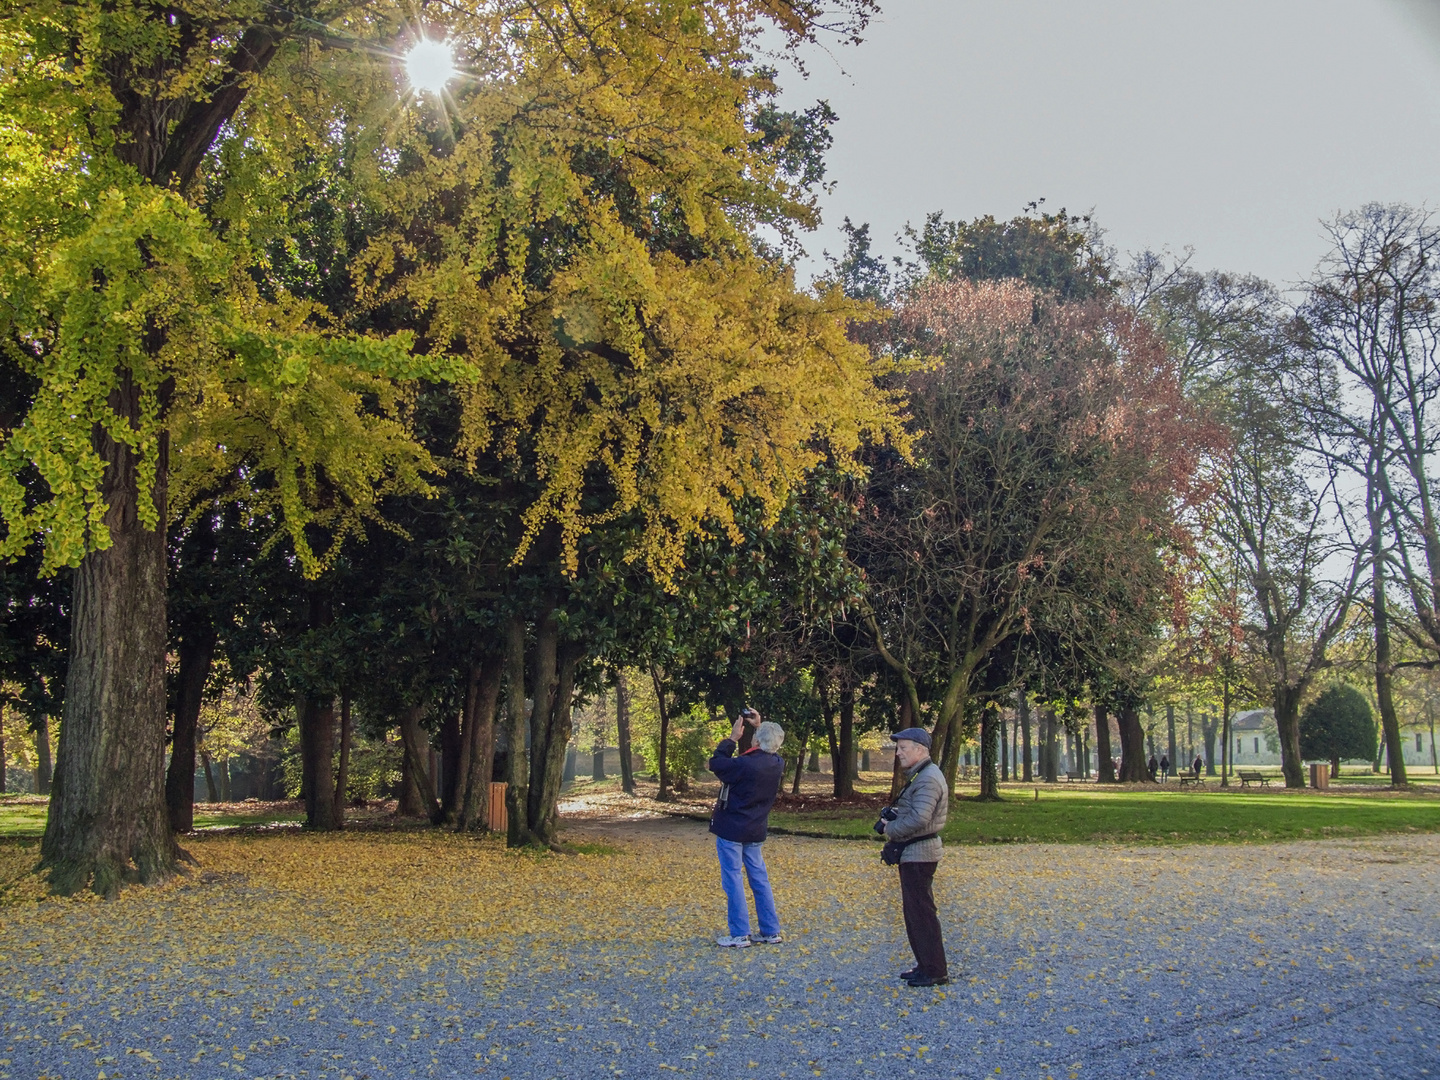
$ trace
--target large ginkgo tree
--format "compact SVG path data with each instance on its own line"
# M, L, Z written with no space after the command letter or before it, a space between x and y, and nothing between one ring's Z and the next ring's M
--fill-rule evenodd
M755 61L760 40L792 44L831 30L853 37L872 3L846 0L838 17L808 0L466 2L441 5L265 0L8 0L0 5L0 314L6 356L35 386L23 414L6 419L0 487L4 555L41 545L45 570L76 566L70 665L54 796L41 854L53 888L114 893L125 879L163 879L179 859L163 806L166 524L202 495L263 503L299 566L319 575L341 542L377 519L386 494L425 493L438 467L409 429L416 380L452 382L464 412L456 460L521 457L540 485L525 518L520 558L538 544L570 566L585 533L624 512L646 523L632 554L662 579L679 564L689 533L727 524L733 501L749 494L776 513L796 479L824 453L847 459L865 438L890 429L890 403L875 390L869 358L844 333L856 310L837 295L809 297L755 238L764 229L780 241L814 221L814 205L787 170L789 135L772 107L773 73ZM320 291L274 269L316 184L346 187L345 287ZM407 89L401 54L423 37L452 43L458 74L440 94Z

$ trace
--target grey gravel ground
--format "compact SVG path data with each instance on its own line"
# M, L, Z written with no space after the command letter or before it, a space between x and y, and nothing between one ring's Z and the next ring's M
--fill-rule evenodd
M554 934L509 934L502 949L486 935L393 937L383 919L360 933L338 916L297 906L272 950L247 937L245 913L281 907L280 886L216 874L194 881L135 949L82 947L105 938L110 921L150 910L136 905L77 905L34 926L16 907L0 910L0 1078L475 1076L521 1078L657 1077L677 1072L707 1077L1407 1077L1440 1076L1440 836L1421 835L1362 840L1155 850L1037 844L951 850L937 880L956 982L944 991L910 991L892 977L909 959L897 915L899 891L869 845L778 837L767 846L789 937L784 946L722 951L707 944L704 919L721 922L702 826L668 826L664 836L613 841L625 848L571 893L559 888L544 903L575 906L576 933L557 946ZM619 911L626 878L647 896L674 894L649 914L649 934ZM599 934L612 914L623 929ZM439 903L417 887L415 904Z

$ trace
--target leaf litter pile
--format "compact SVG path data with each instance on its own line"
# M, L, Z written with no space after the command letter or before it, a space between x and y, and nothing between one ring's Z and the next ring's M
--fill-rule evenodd
M208 835L186 841L198 864L190 876L158 888L128 890L116 901L46 899L27 870L37 854L34 843L0 845L0 1078L477 1076L511 1078L697 1075L716 1077L1271 1076L1440 1075L1440 975L1434 899L1440 885L1440 836L1161 850L1045 845L950 849L936 881L954 981L944 990L908 990L894 976L908 962L895 879L870 844L777 837L765 846L787 939L783 945L721 951L711 942L725 927L712 846L702 824L611 832L575 855L509 853L497 840L418 833Z

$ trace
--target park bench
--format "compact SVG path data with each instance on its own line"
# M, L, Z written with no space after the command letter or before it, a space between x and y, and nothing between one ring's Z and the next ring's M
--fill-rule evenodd
M1242 788L1253 782L1258 783L1263 787L1268 786L1269 782L1268 778L1263 774L1258 771L1252 770L1239 770L1237 774L1241 782Z
M1194 771L1180 771L1175 774L1179 781L1181 788L1188 784L1194 784L1202 786L1205 782L1204 777L1201 773Z
M1078 780L1083 781L1087 780L1088 778L1083 772L1066 772L1066 778L1067 782L1073 782Z

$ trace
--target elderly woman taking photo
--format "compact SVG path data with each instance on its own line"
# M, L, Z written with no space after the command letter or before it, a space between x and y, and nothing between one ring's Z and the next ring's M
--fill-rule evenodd
M753 943L778 944L782 941L779 922L761 849L767 834L768 815L779 790L785 765L777 752L784 742L784 731L776 722L761 722L760 713L748 708L742 710L728 738L719 742L708 767L723 784L710 822L710 832L715 834L723 888L727 899L728 935L716 939L720 947L745 948ZM754 897L759 932L752 935L741 867ZM747 727L753 728L753 746L737 755L736 749Z

